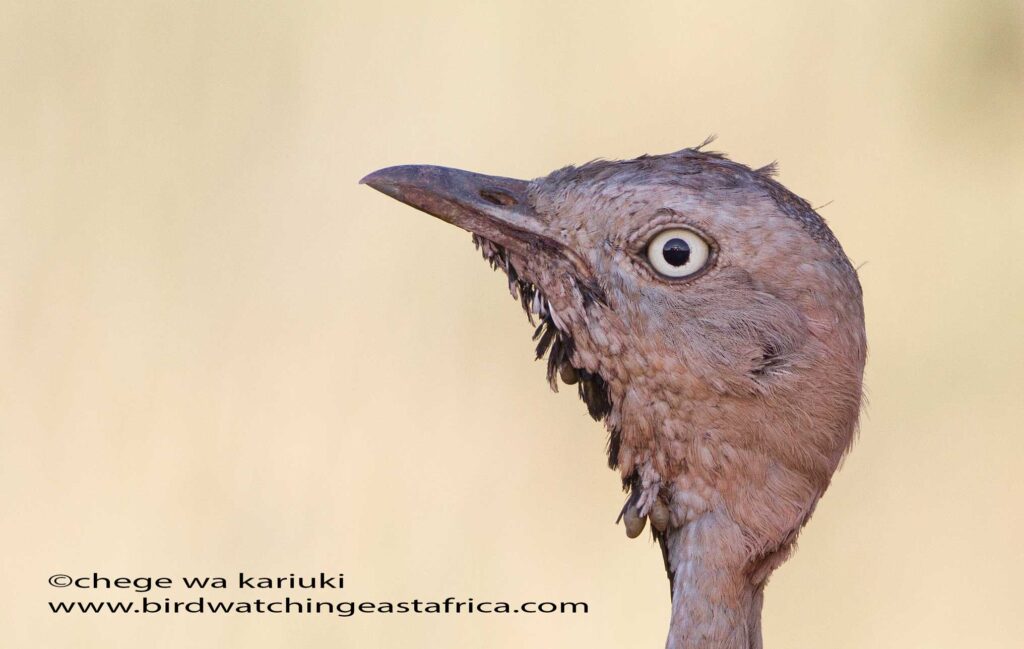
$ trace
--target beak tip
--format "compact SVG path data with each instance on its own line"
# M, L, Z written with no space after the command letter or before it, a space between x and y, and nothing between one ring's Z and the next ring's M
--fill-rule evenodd
M368 186L384 194L392 197L396 197L397 187L394 182L390 182L386 174L382 173L385 170L378 170L367 175L360 179L359 184Z
M382 168L372 172L360 179L359 184L368 186L393 198L398 199L403 189L415 184L415 172L419 171L419 167L408 165Z
M374 182L379 176L380 170L369 173L359 180L358 184L363 185L368 185L374 188Z

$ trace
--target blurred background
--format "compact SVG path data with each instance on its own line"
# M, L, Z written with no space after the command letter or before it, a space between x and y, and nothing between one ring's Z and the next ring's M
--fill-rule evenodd
M768 587L764 619L766 647L1017 647L1024 632L1022 606L1024 302L1024 5L1012 0L864 1L464 3L454 2L2 2L0 18L0 466L4 647L21 647L661 647L667 627L668 601L659 551L645 538L630 542L613 522L624 498L604 459L605 433L568 389L553 396L531 354L530 325L463 233L356 184L365 173L395 163L434 163L529 179L571 162L673 151L718 133L714 147L751 166L780 161L782 182L822 210L862 274L869 330L868 402L860 439L804 534L800 549ZM240 570L255 574L345 572L345 591L298 595L348 600L461 599L588 601L589 615L335 616L327 615L52 615L45 602L84 594L48 587L49 574L230 575ZM157 597L196 597L176 588Z

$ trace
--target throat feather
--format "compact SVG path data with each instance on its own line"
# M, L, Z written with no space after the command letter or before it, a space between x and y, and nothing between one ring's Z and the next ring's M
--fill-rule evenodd
M576 384L579 395L592 418L599 421L605 419L612 411L612 402L607 383L600 374L574 365L572 359L575 349L575 342L571 333L558 325L552 312L550 304L538 286L521 275L504 247L475 234L472 241L495 270L500 270L506 274L510 293L514 299L518 299L532 324L535 316L540 320L532 336L536 344L535 352L537 360L547 356L546 377L553 391L558 391L558 379L569 385ZM585 309L594 304L605 304L606 298L600 287L591 282L576 282ZM622 436L617 429L611 429L608 443L609 467L617 468Z

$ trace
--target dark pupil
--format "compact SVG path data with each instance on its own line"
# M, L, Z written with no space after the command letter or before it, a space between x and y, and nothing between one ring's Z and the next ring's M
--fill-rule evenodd
M662 253L665 260L670 264L677 267L685 265L690 257L691 250L687 242L679 238L672 238L665 245Z

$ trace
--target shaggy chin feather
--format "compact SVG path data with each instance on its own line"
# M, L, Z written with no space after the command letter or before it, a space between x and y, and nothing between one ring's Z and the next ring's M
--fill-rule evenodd
M548 300L538 286L521 275L512 262L506 248L474 233L473 242L493 269L506 273L510 295L519 301L531 324L537 325L532 338L537 342L535 353L538 360L547 355L547 379L552 390L558 392L558 378L567 384L577 384L579 396L586 405L590 416L599 422L612 412L612 401L607 383L601 375L573 365L571 359L576 345L571 332L560 326ZM622 487L629 495L616 521L620 522L631 506L635 509L644 492L640 475L634 471L623 478ZM607 446L608 464L611 469L618 469L621 444L621 433L618 427L608 425L609 435ZM670 562L665 534L651 525L651 532L661 551L664 566L671 585L675 576ZM605 300L599 289L575 282L585 304ZM539 319L539 324L535 323L534 316Z
M506 273L510 294L521 304L531 324L537 326L532 337L536 344L535 353L538 360L547 355L547 379L552 390L558 392L558 378L568 385L576 384L579 396L584 402L591 417L599 421L603 419L611 412L612 402L606 381L598 374L572 364L572 360L575 344L572 334L560 324L548 300L538 286L521 275L513 263L504 247L478 235L473 235L474 244L493 268ZM608 444L609 466L617 469L620 440L619 432L612 429Z

